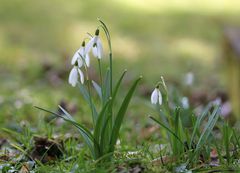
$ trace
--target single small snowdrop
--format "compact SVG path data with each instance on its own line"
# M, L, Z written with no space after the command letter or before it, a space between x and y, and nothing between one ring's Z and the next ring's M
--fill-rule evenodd
M103 57L103 47L101 41L99 37L99 29L97 29L95 33L95 36L91 38L91 39L86 46L86 53L89 53L91 50L92 48L92 52L95 58L96 56L97 58L100 59Z
M191 72L189 72L185 75L184 80L185 85L189 86L193 85L194 79L194 74Z
M89 55L86 51L85 45L85 41L83 41L82 46L81 45L80 49L77 50L72 58L71 63L73 66L76 62L77 60L79 68L81 68L84 64L84 60L85 62L87 67L91 66L90 65L90 59Z
M80 68L78 67L77 63L76 63L70 72L69 77L69 84L70 84L74 87L75 87L79 79L80 79L80 81L83 85L84 81L84 75Z
M188 109L189 107L189 101L187 97L182 97L181 101L182 105L182 106L184 109Z
M162 95L159 89L159 86L157 86L154 90L151 95L151 103L153 104L157 104L158 102L160 106L162 103Z

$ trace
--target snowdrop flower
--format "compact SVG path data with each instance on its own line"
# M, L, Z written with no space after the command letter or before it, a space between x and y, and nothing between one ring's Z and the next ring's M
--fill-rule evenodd
M100 59L103 57L103 47L101 41L99 37L99 29L97 29L95 33L95 36L91 38L91 39L86 46L86 53L89 53L92 48L92 52L95 58L96 56L97 58Z
M183 97L181 100L182 105L184 109L188 109L189 107L189 101L187 97Z
M75 87L79 79L80 79L80 80L83 85L84 81L84 75L80 68L78 67L77 62L72 69L69 75L69 84L70 84L74 87Z
M160 106L162 103L162 95L159 89L159 86L157 86L154 90L151 95L151 103L153 104L157 104L158 102Z
M191 86L193 84L194 80L194 74L191 72L189 72L185 75L184 80L184 81L187 86Z
M71 63L73 66L76 62L77 60L79 68L83 66L85 62L86 64L86 66L89 67L90 65L90 59L89 55L86 51L85 45L85 41L83 41L82 45L79 50L77 50L72 58Z

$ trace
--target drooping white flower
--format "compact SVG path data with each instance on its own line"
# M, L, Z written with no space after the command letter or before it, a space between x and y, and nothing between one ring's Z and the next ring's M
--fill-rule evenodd
M99 29L97 29L95 33L95 36L91 38L91 40L87 43L86 47L85 51L86 49L86 53L89 53L91 50L92 48L92 52L95 58L96 56L99 60L100 59L103 57L103 47L101 41L99 37Z
M162 103L162 95L158 87L156 87L152 93L151 96L151 103L153 104L157 104L158 102L160 106Z
M85 56L85 62L87 67L90 67L90 58L88 52Z
M189 101L187 97L182 97L181 101L182 105L182 106L184 109L188 109L189 107Z
M89 55L86 51L85 45L85 41L83 41L82 46L77 50L72 58L71 63L73 66L76 62L77 60L79 68L83 66L85 62L86 64L86 66L89 67L90 65L90 59Z
M79 79L80 79L80 81L83 85L84 81L84 75L83 73L77 65L74 65L74 66L70 72L69 77L69 84L70 84L74 87L75 87Z
M194 79L194 74L192 72L188 72L184 77L184 81L185 85L189 86L193 85Z
M69 84L71 84L74 88L76 86L78 79L78 73L77 66L74 66L70 72L69 77Z
M80 81L83 85L84 81L84 75L80 68L78 68L79 78L80 76Z
M79 57L79 53L78 55L79 50L77 50L72 58L71 63L73 66L75 64Z

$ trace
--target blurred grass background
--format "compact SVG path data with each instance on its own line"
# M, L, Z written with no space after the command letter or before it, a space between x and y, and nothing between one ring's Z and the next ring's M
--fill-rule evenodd
M144 84L152 88L162 74L168 83L179 83L188 71L194 72L196 81L195 86L207 92L217 88L224 89L225 83L222 76L224 65L222 61L222 42L223 26L228 25L239 25L240 0L197 0L193 1L187 0L132 0L92 1L75 0L69 1L61 0L41 1L19 0L0 0L0 76L1 80L0 91L0 123L4 124L12 120L17 122L25 118L34 122L39 112L33 109L32 104L49 108L55 108L63 98L69 102L78 104L82 111L85 109L78 93L67 82L70 61L73 54L79 47L87 32L93 33L98 24L96 18L101 18L108 26L111 32L114 55L114 65L116 77L126 67L129 71L129 80L142 73L144 77ZM105 43L105 55L107 53Z

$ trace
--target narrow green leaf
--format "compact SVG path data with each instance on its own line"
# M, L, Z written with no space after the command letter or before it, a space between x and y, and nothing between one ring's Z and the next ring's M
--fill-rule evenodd
M228 165L230 162L230 157L231 159L230 154L230 145L229 147L232 135L232 131L229 126L228 123L224 123L223 130L223 138L225 149L227 161Z
M171 134L184 146L184 144L178 136L171 130L162 123L153 117L150 116L149 118L151 119L164 128Z
M21 152L25 155L27 156L32 160L34 160L31 155L20 146L16 144L10 143L10 145L16 149Z
M61 110L67 117L69 119L73 121L75 121L73 118L62 106L58 105L58 106Z
M103 127L103 118L106 113L106 111L109 105L111 98L106 102L106 103L102 109L98 117L94 131L94 137L97 142L99 142L99 139L101 131Z
M200 137L195 150L194 151L193 155L190 159L190 162L201 149L206 142L210 134L211 134L212 130L216 123L219 117L218 110L219 112L219 107L216 106L213 111L209 118L209 119Z
M233 130L233 136L235 139L237 146L240 147L239 138L238 136L237 138L236 130L235 129L231 129Z
M76 120L72 120L70 119L65 117L58 114L49 110L47 110L43 108L37 106L33 106L36 108L44 111L54 115L58 117L62 118L67 121L73 124L74 125L78 126L83 131L87 134L90 139L93 139L93 137L90 131L86 128L80 124L75 121ZM70 113L69 115L63 108L61 109L65 111L63 112L68 114L68 115L67 117L70 115Z
M103 153L107 152L110 147L108 144L109 144L109 140L108 131L107 129L109 128L107 128L110 121L110 117L112 116L108 116L105 121L103 125L103 127L101 133L100 147L102 152Z
M111 131L113 122L113 118L114 119L116 118L114 117L112 109L113 105L114 102L119 89L122 81L127 71L128 70L124 70L124 71L118 81L114 89L112 97L112 101L110 102L109 109L109 115L111 115L110 119L110 123L107 128L110 129L107 131ZM110 133L109 134L110 136Z
M72 119L71 115L61 107L60 108L66 116L66 117L60 115L54 112L47 110L46 109L35 106L34 107L36 108L49 113L61 118L73 125L78 129L87 145L89 148L94 158L96 158L96 153L94 152L93 143L96 143L93 136L89 130L80 124L76 122L76 121Z
M86 134L80 131L81 134L85 140L85 141L89 148L92 148L89 150L93 150L92 142L93 140L94 146L94 156L95 154L97 158L98 156L100 151L98 150L100 150L99 147L98 140L96 140L96 139L93 135L92 139L93 138L91 142L88 138L88 136L86 136ZM75 122L75 121L69 113L63 108L59 105L59 108L63 111L65 115ZM89 133L91 133L90 131Z
M108 68L104 79L103 88L103 92L102 90L103 94L103 104L105 104L110 96L110 73L109 75L110 71Z
M180 127L180 123L179 125L180 121L180 107L178 107L175 109L174 124L174 131L176 132L174 132L178 137L180 140L180 135L179 135L180 133L180 129L181 131ZM181 146L179 146L179 143L177 139L175 137L173 141L174 147L174 149L176 153L174 154L180 154L180 150Z
M84 85L80 84L79 85L80 91L87 102L92 111L93 115L94 126L95 124L97 119L98 113L97 113L95 105L94 105L88 92Z
M94 81L92 79L92 82L93 86L101 100L101 102L103 98L102 97L102 90L100 86Z
M194 139L197 133L197 131L198 131L202 121L208 114L209 111L212 106L212 104L208 104L205 109L204 109L202 114L198 116L197 120L194 125L194 129L191 137L190 143L190 147L193 145Z
M142 78L143 77L141 77L137 79L131 87L122 103L120 108L118 112L115 121L114 119L113 129L111 133L110 148L110 152L114 150L114 147L116 143L117 139L119 135L119 131L125 114L130 101L135 90L137 85Z
M104 28L105 33L109 40L111 40L110 37L110 33L107 26L106 25L101 19L98 19L101 24L103 25L103 30Z
M128 70L124 70L124 71L118 81L114 89L112 98L113 102L117 94L122 81L127 71Z

